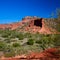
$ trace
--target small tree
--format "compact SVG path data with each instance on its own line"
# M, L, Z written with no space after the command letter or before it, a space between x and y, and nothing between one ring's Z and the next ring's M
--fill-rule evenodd
M49 22L49 26L51 26L51 27L56 29L56 30L60 32L60 9L57 9L55 13L53 12L51 15Z
M56 14L57 16L56 22L57 24L56 28L60 33L60 9L57 9L56 13L57 12Z

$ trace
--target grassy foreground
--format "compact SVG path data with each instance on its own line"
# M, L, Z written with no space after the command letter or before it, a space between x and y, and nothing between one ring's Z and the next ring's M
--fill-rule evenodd
M32 51L36 52L34 51L39 52L49 48L55 47L59 47L60 45L60 34L49 34L51 35L47 34L46 35L37 33L35 34L27 33L23 33L15 31L16 30L12 31L7 29L5 30L0 30L0 57L3 56L8 57L12 57L16 55L24 54L28 54L31 50Z

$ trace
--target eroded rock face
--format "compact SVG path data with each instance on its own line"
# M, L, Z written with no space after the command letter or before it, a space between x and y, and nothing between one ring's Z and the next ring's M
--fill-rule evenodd
M20 22L8 24L0 24L0 29L4 29L17 30L25 32L26 30L26 32L35 33L37 32L43 34L51 34L56 33L56 30L52 29L52 28L47 26L45 23L45 19L43 18L39 18L35 16L36 17L32 17L26 16L28 17L22 18L24 19Z
M26 29L24 30L31 32L32 33L36 33L37 32L43 34L53 34L54 33L55 35L56 31L55 29L51 29L51 27L48 27L45 22L45 19L43 18L33 18L31 19L30 19L28 23L29 25L23 29Z
M44 19L40 18L42 19L35 19L30 21L29 25L32 26L41 27L42 29L42 24L43 26L42 21Z

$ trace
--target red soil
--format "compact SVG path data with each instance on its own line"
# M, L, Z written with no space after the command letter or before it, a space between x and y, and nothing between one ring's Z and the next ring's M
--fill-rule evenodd
M39 53L33 52L27 55L15 56L17 57L9 58L4 58L0 60L60 60L60 50L56 48L52 48L50 49L44 50L44 51Z

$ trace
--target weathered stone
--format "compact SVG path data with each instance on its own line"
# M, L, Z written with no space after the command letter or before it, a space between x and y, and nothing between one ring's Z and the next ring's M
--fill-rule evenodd
M59 33L56 30L52 28L47 26L47 25L46 26L45 19L44 18L38 18L38 17L29 17L29 16L26 17L21 22L17 22L17 23L11 23L11 24L0 24L0 29L10 29L10 30L15 30L15 29L18 30L19 29L19 31L23 31L24 32L24 31L30 32L30 33L36 33L37 32L42 34L56 34L56 33ZM20 28L20 29L19 28Z

